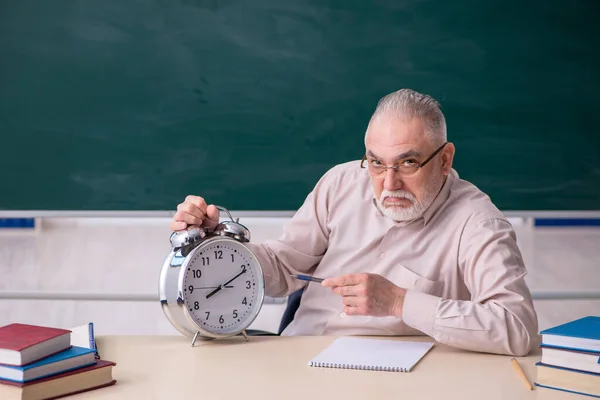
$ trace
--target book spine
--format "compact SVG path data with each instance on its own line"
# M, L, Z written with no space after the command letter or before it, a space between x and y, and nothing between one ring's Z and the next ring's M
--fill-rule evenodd
M95 337L93 323L89 323L88 327L89 341L89 347L95 350L95 357L96 359L100 359L100 357L95 340Z

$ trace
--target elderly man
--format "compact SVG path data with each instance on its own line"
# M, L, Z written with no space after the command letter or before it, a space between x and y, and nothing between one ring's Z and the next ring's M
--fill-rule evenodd
M326 172L289 223L279 239L251 245L264 268L267 296L287 296L307 283L291 278L290 274L309 274L326 278L321 284L312 283L307 286L294 319L282 335L406 335L425 334L442 343L474 351L523 356L531 350L537 331L537 317L525 279L526 269L511 225L485 194L473 185L461 179L452 167L455 146L446 141L446 122L437 100L406 88L385 96L380 100L366 130L365 140L366 154L361 161L353 161L335 166ZM209 230L220 220L218 210L200 197L190 195L177 208L170 228L177 231L199 223Z

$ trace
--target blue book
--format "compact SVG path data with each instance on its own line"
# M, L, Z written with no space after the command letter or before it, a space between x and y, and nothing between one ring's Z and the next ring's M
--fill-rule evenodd
M554 346L561 348L589 351L600 351L600 316L589 316L579 319L554 327L541 331L543 345Z
M95 350L76 346L71 346L69 349L65 350L24 366L0 365L0 379L16 382L23 383L59 374L68 371L91 365L96 363Z
M600 374L549 365L538 362L536 363L537 377L534 385L544 388L579 394L595 397L600 397Z
M569 348L563 348L541 344L542 351L541 362L544 364L590 372L596 373L600 374L600 351L585 351Z
M575 391L562 388L544 385L539 383L535 382L535 386L541 387L542 388L555 390L579 395L583 395L592 397L596 398L600 398L600 396L593 395L588 393Z

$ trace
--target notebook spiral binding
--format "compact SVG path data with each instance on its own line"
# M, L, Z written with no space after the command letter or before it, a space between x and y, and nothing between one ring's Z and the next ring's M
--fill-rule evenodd
M349 369L368 370L376 371L397 372L408 372L408 369L400 367L386 367L376 366L356 365L348 364L326 363L316 362L310 361L309 365L314 367L337 368Z

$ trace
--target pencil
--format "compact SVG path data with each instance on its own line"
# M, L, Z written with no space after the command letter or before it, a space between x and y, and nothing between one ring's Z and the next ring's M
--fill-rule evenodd
M520 377L523 382L528 389L529 390L533 390L533 388L531 384L530 384L517 360L513 357L511 360L513 367L513 368Z

